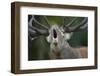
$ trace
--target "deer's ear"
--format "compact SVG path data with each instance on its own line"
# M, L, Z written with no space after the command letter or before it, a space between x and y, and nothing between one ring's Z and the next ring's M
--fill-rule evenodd
M65 33L64 36L65 40L67 40L71 39L71 35L72 37L73 33Z
M46 37L47 42L49 42L50 44L51 40L51 36L50 35Z

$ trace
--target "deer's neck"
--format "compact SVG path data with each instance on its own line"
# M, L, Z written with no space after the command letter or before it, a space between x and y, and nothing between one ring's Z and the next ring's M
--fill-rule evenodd
M50 56L51 54L50 58L53 59L71 59L80 58L81 56L79 52L75 49L71 47L68 43L64 42L62 45L62 47L61 45L59 49L59 46L53 46L50 52Z

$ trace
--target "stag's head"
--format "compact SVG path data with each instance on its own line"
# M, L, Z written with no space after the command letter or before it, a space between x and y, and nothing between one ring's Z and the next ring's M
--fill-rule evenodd
M50 43L51 49L59 49L60 50L63 45L65 41L63 29L58 26L55 24L54 26L53 24L49 30L49 36L47 37L47 41Z

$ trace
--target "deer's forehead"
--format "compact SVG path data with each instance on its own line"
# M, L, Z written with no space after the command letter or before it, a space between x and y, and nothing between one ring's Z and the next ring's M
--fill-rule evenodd
M57 25L52 25L50 29L51 33L55 28L56 32L58 32L60 31L60 27L57 26Z
M53 25L52 24L51 29L57 29L60 28L56 25Z

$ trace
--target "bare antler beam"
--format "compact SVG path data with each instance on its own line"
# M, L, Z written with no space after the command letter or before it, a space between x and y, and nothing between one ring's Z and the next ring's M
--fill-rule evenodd
M46 21L47 24L50 28L50 24L46 16L43 16L45 21Z
M48 31L47 27L46 27L37 21L34 16L32 16L28 24L28 26L29 30L28 28L29 33L32 37L42 35L48 35ZM31 23L34 21L38 24L44 28L45 29L40 29L36 27Z
M40 23L36 20L34 15L32 16L34 21L34 22L46 29L48 30L49 28L46 26Z

